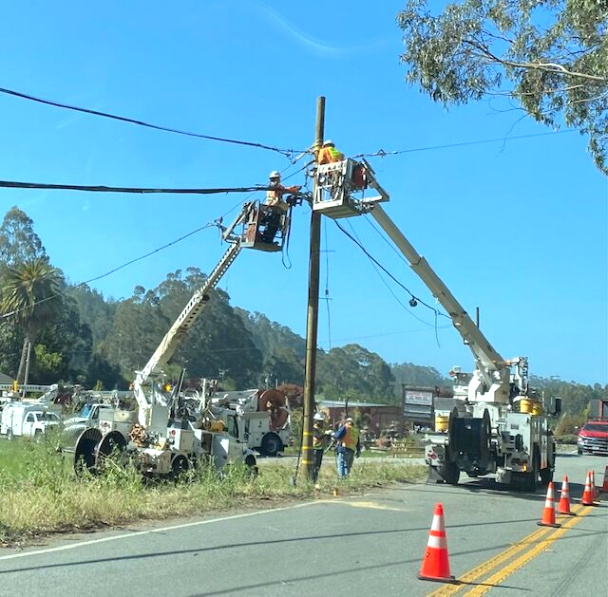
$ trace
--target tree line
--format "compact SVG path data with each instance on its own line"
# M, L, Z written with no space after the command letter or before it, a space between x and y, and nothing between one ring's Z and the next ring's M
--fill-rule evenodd
M196 289L204 284L206 275L195 267L170 273L157 287L149 290L137 285L130 298L116 301L85 285L70 284L61 270L53 266L31 219L15 206L5 215L0 233L0 371L24 383L77 383L87 388L106 389L127 389L134 378L134 372L143 368L168 330ZM220 378L225 390L251 387L302 386L304 382L305 340L288 328L257 312L252 313L231 305L229 294L216 288L203 312L164 370L170 379L177 379L183 367L188 378ZM318 350L316 391L327 399L346 399L399 405L402 385L451 388L451 380L441 375L435 368L407 363L388 363L375 353L358 344L348 344L328 351ZM585 408L589 400L606 394L606 388L539 379L534 383L549 393L561 395L567 408L577 412Z

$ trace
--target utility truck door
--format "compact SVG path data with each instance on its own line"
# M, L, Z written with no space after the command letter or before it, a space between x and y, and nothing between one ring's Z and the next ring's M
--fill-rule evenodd
M23 424L22 434L29 437L29 436L33 435L33 431L36 420L34 413L28 413Z

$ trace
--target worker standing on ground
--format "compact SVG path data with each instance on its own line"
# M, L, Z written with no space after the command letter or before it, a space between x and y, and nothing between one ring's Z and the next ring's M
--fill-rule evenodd
M344 160L344 154L337 150L333 141L327 139L323 144L317 155L317 162L319 165L338 162Z
M337 467L338 477L342 479L348 476L352 468L355 456L359 458L361 451L361 447L359 433L352 418L348 417L345 420L343 425L335 432L333 438L338 441L337 454Z
M272 171L269 177L269 185L270 189L267 191L265 205L270 208L264 221L266 227L262 237L262 242L272 243L281 224L281 220L288 210L288 205L283 199L284 193L296 193L302 188L299 186L286 187L281 184L281 174L277 171Z
M314 422L313 427L313 438L314 464L311 479L316 485L319 473L321 467L324 453L329 443L329 437L332 433L324 431L324 415L320 412L316 412L313 418Z

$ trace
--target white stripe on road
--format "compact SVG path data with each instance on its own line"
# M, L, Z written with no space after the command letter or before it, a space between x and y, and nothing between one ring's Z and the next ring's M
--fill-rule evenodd
M51 548L0 556L0 561L4 561L19 558L33 556L70 550L86 546L135 537L142 536L205 525L208 524L227 521L282 511L296 509L318 504L318 501L313 501L291 506L283 507L240 514L212 519L193 522L142 531L138 531L76 543Z

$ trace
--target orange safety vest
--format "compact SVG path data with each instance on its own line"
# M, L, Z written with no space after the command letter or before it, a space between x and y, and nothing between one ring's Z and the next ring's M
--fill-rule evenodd
M345 426L345 433L341 440L342 446L346 448L354 451L356 450L359 437L358 431L355 427L351 426Z
M323 147L320 151L318 157L318 163L321 164L333 163L341 161L344 159L344 155L334 147Z

